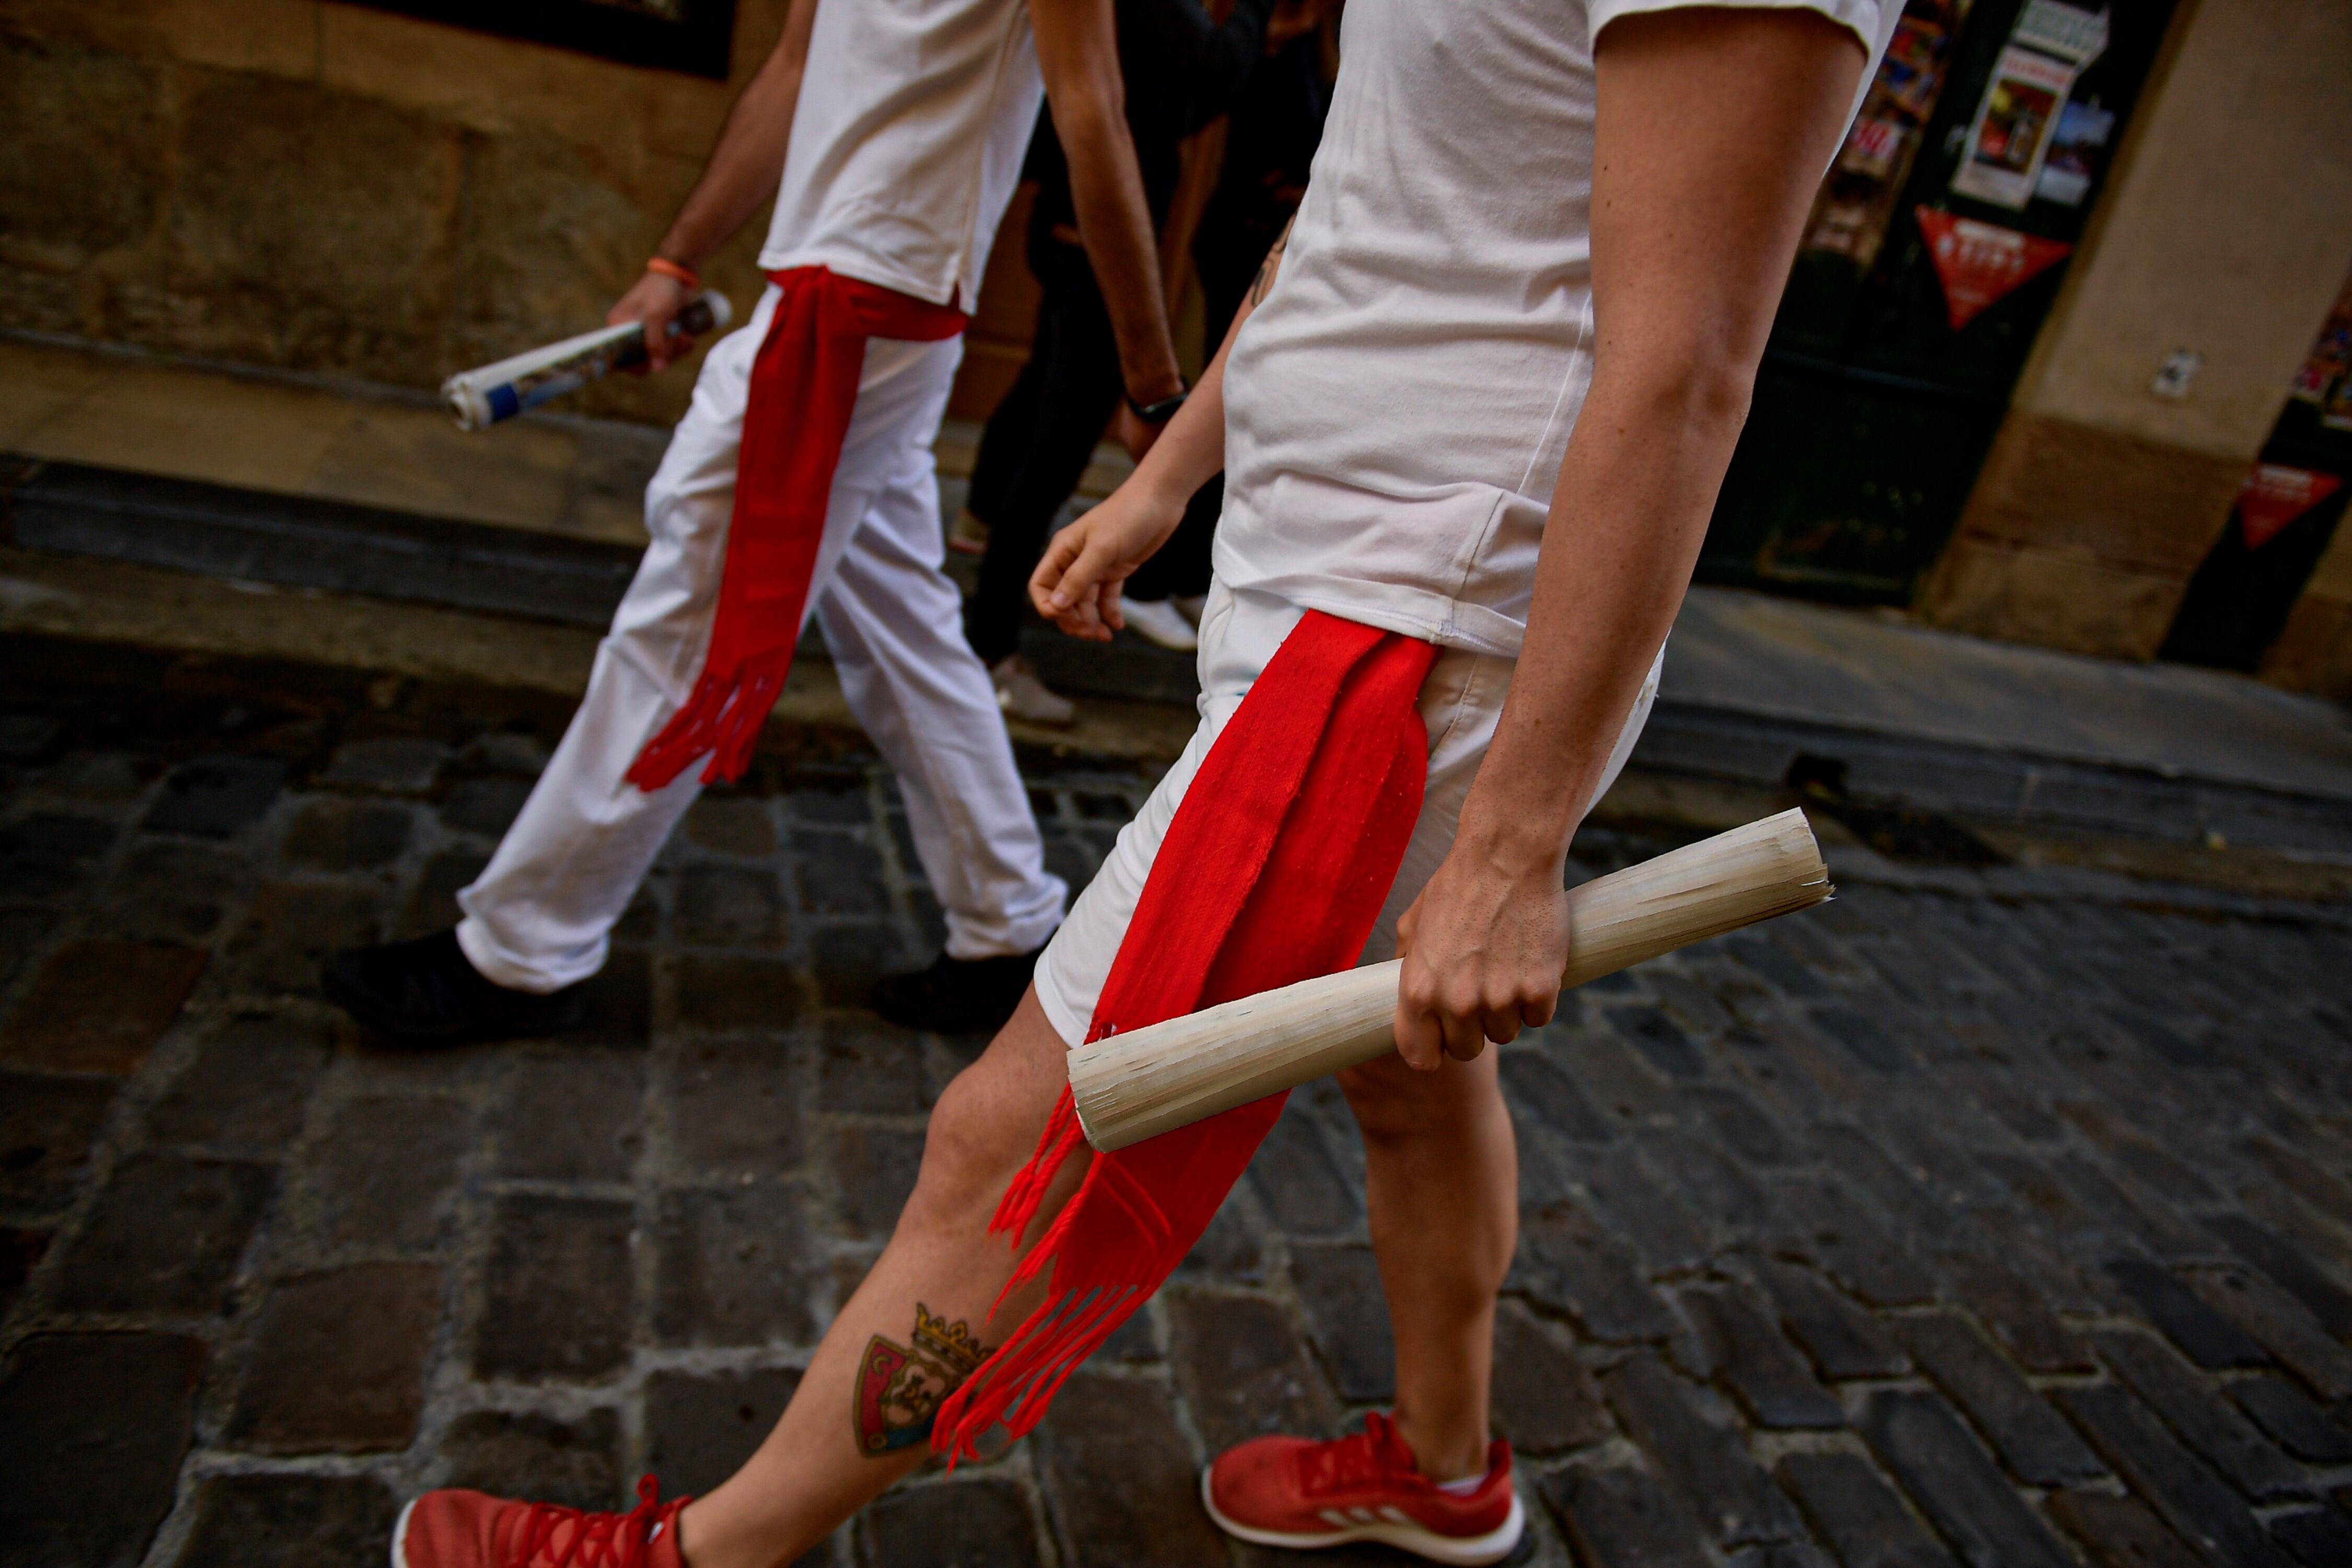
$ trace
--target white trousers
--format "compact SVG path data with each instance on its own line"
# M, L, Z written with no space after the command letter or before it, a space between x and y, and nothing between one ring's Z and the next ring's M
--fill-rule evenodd
M1068 889L1044 868L1043 847L987 673L962 637L960 594L941 572L943 542L932 447L961 355L961 341L918 342L869 341L856 407L839 460L809 597L853 713L898 773L917 855L945 911L950 955L969 958L1034 951L1059 923ZM772 287L744 327L709 350L690 404L646 494L649 547L597 653L587 693L552 758L483 875L460 893L459 944L482 974L506 986L546 994L592 975L604 963L609 934L668 836L701 790L699 761L662 791L645 794L623 775L691 691L707 653L725 552L750 371L778 298Z
M1068 1046L1080 1044L1174 813L1213 742L1304 611L1274 595L1236 592L1214 582L1199 627L1200 723L1188 745L1126 828L1038 963L1034 982L1046 1016ZM1442 862L1453 843L1462 808L1496 728L1515 662L1502 657L1442 648L1421 689L1418 706L1430 739L1430 759L1423 802L1395 880L1359 963L1382 962L1395 955L1396 924ZM1654 706L1664 652L1654 665L1615 742L1593 801L1603 795L1622 770Z

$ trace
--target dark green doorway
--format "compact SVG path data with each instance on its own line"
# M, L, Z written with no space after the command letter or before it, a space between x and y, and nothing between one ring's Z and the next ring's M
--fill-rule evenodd
M2158 52L2175 0L2111 0L2104 12L2037 0L1910 0L1888 57L1816 203L1758 380L1754 408L1723 488L1699 566L1699 580L1851 602L1907 605L1953 531Z

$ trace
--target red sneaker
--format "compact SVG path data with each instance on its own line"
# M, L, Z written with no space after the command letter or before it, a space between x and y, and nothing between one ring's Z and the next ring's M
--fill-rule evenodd
M592 1512L551 1504L512 1501L465 1489L436 1489L412 1500L398 1516L391 1548L391 1568L685 1568L677 1542L676 1519L689 1499L680 1497L661 1504L656 1479L648 1475L638 1482L639 1506L626 1512Z
M1449 1493L1423 1477L1387 1415L1369 1413L1363 1432L1324 1444L1275 1436L1239 1445L1222 1455L1202 1473L1202 1496L1208 1514L1223 1531L1248 1542L1293 1549L1316 1549L1360 1541L1381 1542L1436 1563L1473 1567L1498 1563L1517 1547L1525 1531L1525 1513L1510 1481L1511 1456L1507 1443L1498 1439L1490 1444L1488 1471L1475 1490L1463 1497Z

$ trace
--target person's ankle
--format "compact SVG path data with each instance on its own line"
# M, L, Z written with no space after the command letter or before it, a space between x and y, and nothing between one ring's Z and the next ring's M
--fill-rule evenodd
M520 992L529 994L522 987L510 984L490 973L469 948L465 934L465 921L449 931L449 938L463 966L478 982L502 990Z
M733 1540L715 1518L710 1495L694 1498L676 1518L676 1545L682 1568L768 1568L769 1563L787 1560L748 1552L738 1530Z
M1416 1470L1434 1485L1483 1479L1488 1470L1488 1445L1483 1433L1447 1434L1423 1432L1405 1411L1399 1409L1392 1415L1399 1436L1414 1456Z
M683 1568L774 1568L793 1559L792 1554L773 1552L772 1542L761 1542L747 1533L742 1518L725 1519L726 1509L712 1494L695 1498L677 1516L676 1546Z
M704 1499L695 1498L677 1515L673 1524L676 1534L675 1545L681 1564L686 1568L708 1568L701 1559L688 1551L689 1537L694 1533L691 1526L697 1510L703 1507Z

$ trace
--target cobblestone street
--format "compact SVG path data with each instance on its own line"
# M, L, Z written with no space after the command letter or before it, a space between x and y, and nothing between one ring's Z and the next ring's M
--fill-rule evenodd
M670 1491L708 1489L766 1432L832 1313L877 1251L917 1169L928 1106L982 1042L897 1032L858 1005L875 973L927 961L939 936L887 770L846 746L763 753L745 784L700 803L625 922L584 1034L428 1056L372 1046L314 994L322 952L445 926L560 731L562 705L350 676L174 662L20 639L0 653L0 1562L14 1565L378 1563L398 1499L442 1482L611 1507L648 1470ZM1496 1426L1518 1450L1536 1563L1609 1568L2011 1568L2352 1563L2352 949L2340 904L2105 895L2020 871L1877 877L1841 868L1838 901L1589 987L1503 1057L1520 1138L1524 1226L1497 1336ZM1330 1086L1300 1093L1194 1258L1064 1395L1041 1435L982 1465L917 1476L807 1560L831 1568L1273 1563L1217 1536L1194 1500L1203 1458L1257 1432L1332 1432L1390 1398L1388 1332L1364 1228L1357 1137ZM1146 774L1036 755L1029 776L1056 869L1080 886L1150 783ZM1669 847L1672 832L1613 825L1578 840L1588 873Z

